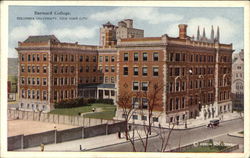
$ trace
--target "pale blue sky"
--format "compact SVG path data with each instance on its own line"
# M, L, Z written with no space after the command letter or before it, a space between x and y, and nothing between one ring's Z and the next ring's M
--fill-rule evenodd
M14 48L17 47L17 41L23 41L30 35L41 35L52 34L56 35L59 40L63 42L77 42L81 44L90 44L95 45L99 43L99 30L100 26L108 21L114 24L123 19L130 18L134 20L134 27L137 28L144 29L145 36L160 36L164 34L175 37L178 35L178 24L183 23L188 24L188 36L196 35L198 24L201 29L205 26L207 37L210 37L211 25L214 25L215 31L218 25L220 28L220 38L221 43L233 43L233 46L237 53L243 47L244 25L243 8L231 7L218 7L214 8L204 7L130 7L101 7L83 6L85 7L75 6L68 7L62 6L53 7L45 6L9 6L9 57L16 57L17 54ZM57 17L57 19L62 16L56 15L47 16L43 15L34 15L34 11L43 12L49 11L56 12L68 12L72 15L66 17L85 17L88 19L80 20L17 20L17 17Z

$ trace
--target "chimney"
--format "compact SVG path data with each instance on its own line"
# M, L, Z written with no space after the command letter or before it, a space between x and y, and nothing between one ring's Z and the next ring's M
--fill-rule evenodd
M184 24L180 24L178 25L179 29L179 38L182 39L186 39L187 35L186 34L186 30L188 25Z

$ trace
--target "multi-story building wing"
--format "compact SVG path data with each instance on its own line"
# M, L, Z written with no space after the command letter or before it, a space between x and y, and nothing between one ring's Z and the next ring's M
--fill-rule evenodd
M17 50L19 54L18 82L19 88L20 108L23 109L31 109L33 110L38 109L49 110L51 106L48 106L50 102L51 96L50 98L51 92L51 70L52 72L51 65L51 44L55 42L60 42L55 36L41 36L37 37L31 36L23 42L19 42Z
M233 108L238 110L242 110L244 106L244 50L242 50L238 53L235 53L233 58L232 71L232 88L233 104Z
M118 88L118 97L126 88L123 84L127 84L128 88L132 90L138 91L142 90L142 83L157 83L164 87L161 92L162 98L159 102L162 102L161 107L155 107L155 111L163 112L158 119L153 119L163 124L169 122L177 122L184 121L188 118L201 118L199 119L213 118L219 114L232 110L232 105L230 95L230 90L231 62L230 58L233 52L231 43L228 45L219 43L219 28L214 38L213 27L211 33L211 39L206 39L205 30L203 32L203 36L199 36L199 28L197 35L197 40L186 35L186 31L187 25L179 25L179 37L175 38L164 35L160 37L144 38L132 38L122 39L117 43L118 51ZM122 109L118 107L116 118L120 118L124 115ZM145 116L140 116L139 111L136 115L132 117L142 121L145 120ZM139 105L144 103L138 99L134 99ZM146 72L147 76L142 74ZM147 89L150 91L150 87Z

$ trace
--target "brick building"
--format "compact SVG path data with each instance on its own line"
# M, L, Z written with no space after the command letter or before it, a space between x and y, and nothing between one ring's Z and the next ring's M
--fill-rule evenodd
M198 27L196 38L187 36L187 25L183 24L179 25L179 37L170 37L166 34L159 37L144 37L144 31L142 30L133 28L133 20L127 19L118 23L118 27L108 22L100 28L100 46L79 45L78 43L62 43L54 35L46 36L31 36L23 42L19 42L18 48L19 60L19 84L20 108L27 109L39 107L48 112L53 107L53 103L65 99L78 97L93 98L112 98L116 101L125 90L124 85L131 92L135 94L140 91L145 91L150 92L155 82L163 87L158 95L158 106L154 108L154 121L163 123L172 122L179 122L189 118L198 118L203 119L215 117L221 113L227 112L232 110L232 104L230 96L231 88L232 44L221 44L219 41L219 28L217 28L216 38L213 27L211 30L211 37L207 38L204 29L202 36ZM147 99L133 97L132 100L135 109L147 109ZM139 122L147 119L148 116L141 116L139 110L133 114L133 118ZM122 119L124 114L118 104L115 119Z

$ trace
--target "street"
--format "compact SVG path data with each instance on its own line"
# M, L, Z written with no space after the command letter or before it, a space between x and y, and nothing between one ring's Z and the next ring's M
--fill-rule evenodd
M201 127L193 129L187 130L175 130L172 132L170 140L167 149L172 148L174 148L188 144L198 141L204 140L210 138L217 138L214 140L222 140L226 143L228 140L231 144L235 142L231 140L238 140L234 143L238 143L242 146L243 144L243 138L232 138L229 136L227 136L227 133L232 132L243 130L243 125L244 123L242 119L236 119L238 120L234 120L221 123L220 126L212 129L212 128ZM89 151L114 152L131 152L132 148L130 143L122 143L124 144L119 144L111 146L98 148L98 149L91 150ZM159 137L154 137L149 139L148 151L153 152L157 152L157 149L158 151L160 145L161 145ZM137 140L136 145L138 150L136 151L142 151L141 146L141 142ZM165 130L166 132L169 130Z

